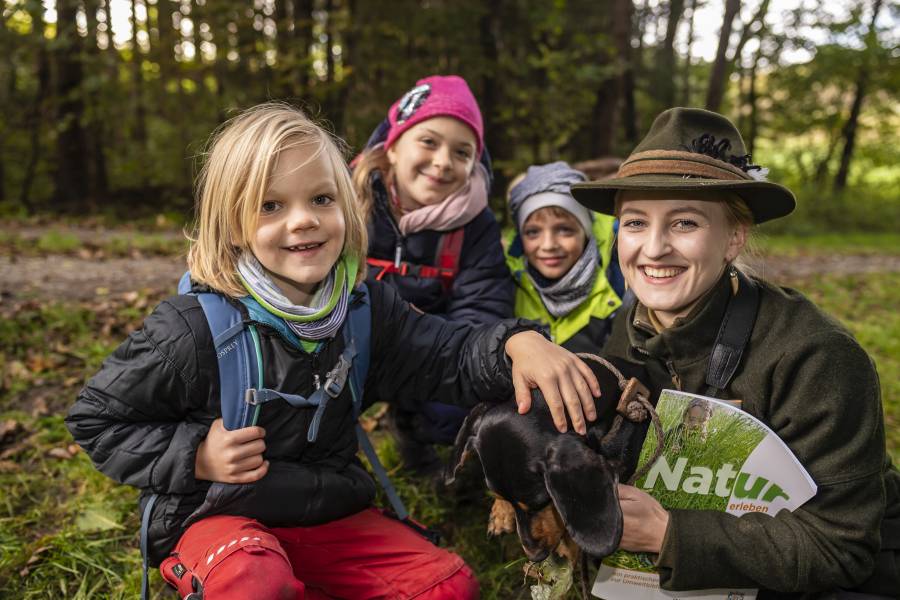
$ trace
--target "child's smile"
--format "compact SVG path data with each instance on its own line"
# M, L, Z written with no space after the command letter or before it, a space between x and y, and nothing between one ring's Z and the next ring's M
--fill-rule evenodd
M545 277L552 280L561 278L573 267L584 251L587 235L577 219L562 209L558 209L560 214L555 214L548 209L540 209L529 216L524 225L522 233L523 248L527 262Z
M317 152L317 147L312 145L290 147L280 153L262 203L256 235L251 245L254 254L287 298L296 304L308 306L319 283L324 280L340 256L344 244L345 223L338 196L333 169L325 154Z
M477 140L473 131L459 120L449 117L435 117L414 126L404 133L387 152L393 171L394 179L401 204L408 210L440 203L466 183L476 159Z

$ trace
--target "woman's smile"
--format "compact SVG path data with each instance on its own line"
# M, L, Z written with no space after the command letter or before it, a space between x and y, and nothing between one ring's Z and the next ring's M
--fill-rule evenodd
M687 270L687 267L655 266L645 265L638 268L642 274L653 284L663 284L670 283Z

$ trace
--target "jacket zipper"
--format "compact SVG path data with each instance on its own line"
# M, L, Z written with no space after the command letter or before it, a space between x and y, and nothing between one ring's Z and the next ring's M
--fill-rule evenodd
M665 362L666 367L672 380L673 384L677 390L682 391L682 382L680 377L675 370L673 362L670 360Z
M394 267L399 269L402 262L403 242L403 237L399 229L398 225L394 216L390 209L390 192L387 188L386 184L382 181L385 191L385 193L380 202L378 208L386 214L389 223L394 231L395 236L394 263Z

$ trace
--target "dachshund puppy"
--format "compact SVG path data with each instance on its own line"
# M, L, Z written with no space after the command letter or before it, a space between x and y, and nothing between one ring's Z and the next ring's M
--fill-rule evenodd
M526 555L533 562L543 561L553 550L575 562L579 547L594 557L607 556L618 547L622 533L622 516L617 493L617 483L628 479L635 469L649 421L635 417L635 422L619 413L625 378L638 376L644 381L648 380L641 366L618 360L613 362L620 375L594 360L586 360L600 382L602 395L596 400L597 420L588 424L587 435L581 436L570 429L566 434L555 429L548 406L539 390L532 391L532 408L526 415L519 415L514 399L498 404L481 403L470 412L456 439L446 483L452 483L462 464L473 452L479 458L488 488L497 499L491 511L489 533L512 532L514 523ZM637 391L655 401L659 393L652 393L635 380L631 380L631 400Z

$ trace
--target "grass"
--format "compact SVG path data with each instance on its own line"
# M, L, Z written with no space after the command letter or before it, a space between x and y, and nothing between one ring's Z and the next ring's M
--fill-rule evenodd
M785 234L769 235L764 232L756 240L758 251L764 254L788 257L829 253L867 255L883 254L900 255L900 233L893 232L857 233L836 233L809 235L795 234Z
M70 231L62 230L50 230L36 237L8 231L0 231L0 256L22 256L75 255L89 259L96 259L120 257L163 256L178 256L186 254L187 242L184 237L173 232L125 232L105 233L101 231L93 236L83 234L80 236Z
M900 465L900 315L897 311L898 293L900 289L900 273L878 273L843 276L820 275L789 282L794 287L804 293L827 312L836 317L849 329L875 362L880 378L885 419L887 446L895 464Z
M12 419L21 424L20 430L0 443L0 594L4 598L133 598L139 593L140 567L136 490L118 485L96 471L83 451L66 456L71 440L61 419L85 379L141 319L158 298L112 297L90 303L0 302L0 424ZM397 454L388 438L379 440L379 451L397 486L416 518L442 531L447 547L460 553L477 572L485 599L529 598L522 574L523 556L515 536L488 540L485 531L491 500L484 491L473 465L465 470L463 491L440 491L397 470ZM900 273L822 275L782 282L798 289L843 322L871 355L880 373L887 435L887 447L895 462L900 462L900 316L894 313L900 288ZM764 251L781 255L828 253L896 253L898 234L843 236L779 236L763 241ZM156 573L152 574L153 598L173 598ZM61 236L43 243L68 252L66 238ZM9 238L0 238L0 248L10 247ZM123 233L123 238L135 240L140 237Z

